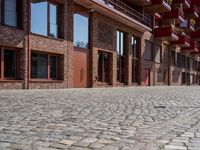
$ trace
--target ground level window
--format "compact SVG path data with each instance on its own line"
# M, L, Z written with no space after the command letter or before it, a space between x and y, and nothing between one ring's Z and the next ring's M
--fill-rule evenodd
M4 77L7 78L16 78L17 74L16 72L17 64L17 58L16 51L12 50L5 50L4 53Z
M185 85L186 83L186 73L184 72L182 72L182 85Z
M116 40L117 46L117 81L121 83L124 83L125 80L124 79L125 75L124 77L125 65L125 57L126 53L125 48L125 32L119 31L117 31L117 42Z
M59 69L60 65L59 64L59 57L61 56L53 55L49 54L41 53L32 52L31 55L31 78L36 79L47 79L58 80L60 79L58 73L59 75Z
M43 79L48 78L48 56L47 54L33 53L31 55L31 78L39 78Z
M18 73L20 72L19 59L20 59L19 56L19 50L8 49L0 48L0 63L1 61L0 68L0 78L1 80L6 79L10 80L14 79L16 79L14 80L19 79L19 75Z
M117 81L121 83L124 83L124 76L125 78L124 73L125 69L124 71L125 65L125 57L123 56L119 56L118 54L117 61Z
M58 56L50 56L50 68L51 66L50 71L50 78L53 79L58 79Z
M132 83L137 83L138 85L139 81L139 64L138 60L132 59Z
M109 63L110 59L110 54L106 52L100 51L98 53L98 81L100 82L104 82L109 83L109 67L110 69L109 65L110 67Z

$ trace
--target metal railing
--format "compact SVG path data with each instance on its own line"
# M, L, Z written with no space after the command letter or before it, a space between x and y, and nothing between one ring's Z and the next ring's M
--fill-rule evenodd
M113 8L126 15L134 19L147 26L151 28L152 27L152 23L151 16L149 15L145 15L140 13L135 10L130 6L126 4L119 0L105 0L105 4L109 5L108 6Z
M172 1L173 0L163 0L166 4L171 5Z
M191 0L185 0L190 4L191 4Z

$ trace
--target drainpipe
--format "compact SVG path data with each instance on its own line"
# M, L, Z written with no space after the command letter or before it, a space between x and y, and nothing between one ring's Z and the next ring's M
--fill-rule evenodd
M28 15L27 20L27 51L28 49L27 56L28 61L27 70L27 89L29 89L30 77L30 0L27 0L27 10L28 8L27 14L28 12L27 17Z

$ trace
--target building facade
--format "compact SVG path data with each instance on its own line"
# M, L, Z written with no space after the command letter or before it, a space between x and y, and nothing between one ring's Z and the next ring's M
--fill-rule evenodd
M0 0L0 69L0 89L24 89L47 88L74 88L97 87L136 86L183 85L200 85L200 60L199 56L200 52L200 0Z

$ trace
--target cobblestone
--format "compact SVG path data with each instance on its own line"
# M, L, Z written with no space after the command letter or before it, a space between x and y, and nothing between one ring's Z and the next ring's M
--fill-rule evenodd
M200 87L136 87L134 88L78 89L54 90L0 91L0 150L91 150L95 149L100 150L171 150L200 150Z

